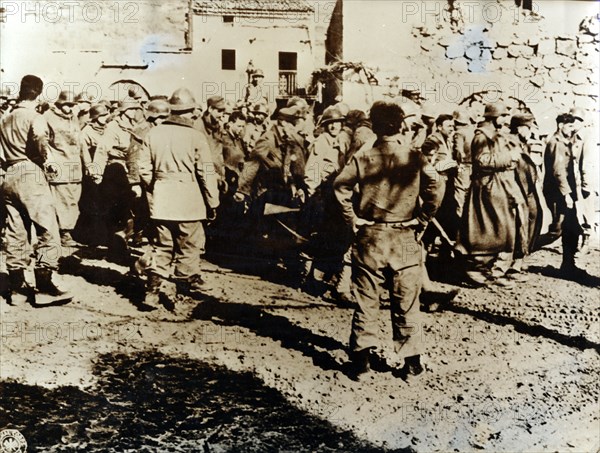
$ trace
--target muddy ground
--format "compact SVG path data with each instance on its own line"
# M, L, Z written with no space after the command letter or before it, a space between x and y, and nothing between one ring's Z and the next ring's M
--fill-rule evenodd
M424 314L418 332L428 351L425 374L406 381L391 373L394 361L389 344L383 340L379 353L382 362L360 383L347 377L345 363L352 308L339 306L325 297L316 298L276 281L268 281L254 274L250 262L243 271L212 262L204 263L204 274L215 290L201 301L185 301L180 319L168 319L142 311L140 288L123 276L128 268L106 261L101 250L79 249L62 264L60 279L77 297L68 305L39 308L1 304L0 397L0 428L18 428L28 441L30 451L385 451L596 452L600 447L599 395L600 343L600 263L598 250L578 261L592 277L578 282L564 280L555 270L560 263L560 248L549 247L531 256L529 281L514 288L462 289L456 299L436 312ZM382 309L380 325L383 339L390 338L389 311Z

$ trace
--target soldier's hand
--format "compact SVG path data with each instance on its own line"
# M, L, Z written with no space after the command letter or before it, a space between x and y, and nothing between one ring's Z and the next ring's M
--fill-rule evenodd
M58 167L53 163L46 163L44 167L47 178L52 181L53 180L57 178L58 174Z
M131 189L135 197L136 198L140 198L142 195L142 190L140 186L139 185L135 185L131 187Z
M217 217L217 211L215 208L211 208L208 212L207 217L208 222L211 223L215 221Z
M567 209L573 209L574 205L574 201L570 194L566 194L568 195L565 195L565 201Z
M242 213L245 214L248 212L249 208L249 204L247 200L247 196L241 192L237 192L233 195L233 199L235 203L242 206Z
M353 230L355 234L356 234L361 227L366 226L374 225L375 222L371 221L358 217L356 217L353 224Z

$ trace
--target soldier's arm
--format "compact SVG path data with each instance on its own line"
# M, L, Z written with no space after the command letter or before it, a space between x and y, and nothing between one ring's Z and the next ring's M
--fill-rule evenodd
M219 175L214 163L210 146L203 134L198 133L197 137L195 153L196 157L196 176L206 203L209 209L216 209L219 205Z
M152 172L153 174L153 166L151 152L149 144L147 140L144 140L140 148L139 153L138 166L140 181L144 187L150 190L152 185L153 179Z
M551 172L558 186L560 193L564 196L568 195L572 192L567 177L567 164L568 166L567 156L568 150L565 144L558 141L559 140L553 140L549 145L546 152L549 153L549 159L550 167L545 170Z
M359 180L358 160L354 157L343 169L334 181L334 185L335 195L341 207L343 216L346 222L350 225L354 225L357 217L354 211L352 199L354 187L355 187Z
M269 138L263 135L256 143L254 149L245 165L239 180L238 188L238 192L246 196L250 196L252 192L252 188L254 184L254 181L258 173L263 162L270 151L271 144Z
M501 170L508 169L513 163L513 158L511 154L507 152L494 152L493 148L490 145L487 137L484 134L480 133L474 136L471 148L474 154L473 158L481 169L496 170Z
M141 148L143 143L143 139L132 134L130 145L127 153L126 160L126 166L127 166L129 185L135 185L140 184L139 167L139 160Z
M49 143L49 137L50 133L48 123L42 115L36 115L31 126L31 136L33 140L34 146L38 153L40 162L42 165L49 161L51 155L51 151Z
M432 166L424 155L419 155L420 175L420 189L421 207L417 216L417 219L421 225L426 226L431 219L435 216L442 201L445 190L445 183L444 178L440 177L436 169Z

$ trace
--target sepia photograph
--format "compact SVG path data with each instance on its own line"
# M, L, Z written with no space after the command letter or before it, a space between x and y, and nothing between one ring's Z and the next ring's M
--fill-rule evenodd
M51 452L374 452L599 453L600 441L600 0L0 0L0 453Z

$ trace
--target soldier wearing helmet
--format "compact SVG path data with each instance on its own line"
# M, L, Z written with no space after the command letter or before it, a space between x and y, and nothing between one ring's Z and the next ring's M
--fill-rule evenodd
M158 309L162 282L166 280L174 280L179 293L192 295L206 291L206 286L200 274L200 258L205 242L202 220L214 220L219 201L218 183L210 148L205 136L194 128L194 110L197 104L189 89L181 88L175 91L169 100L171 115L162 123L152 128L145 137L140 153L139 164L140 180L147 193L151 218L154 226L156 240L153 249L153 265L149 268L145 304Z
M139 125L142 114L142 107L138 100L126 98L118 102L116 113L117 117L108 123L105 133L107 144L106 162L98 162L99 168L104 168L101 186L101 194L105 206L103 212L106 220L108 239L109 252L113 260L129 264L130 258L127 243L133 232L131 206L133 196L127 175L127 157L131 143L133 130Z
M227 115L228 104L224 98L218 95L207 98L207 108L200 118L196 119L195 126L205 137L210 146L216 171L219 177L219 186L222 193L227 192L227 186L225 176L223 152L223 123Z
M89 120L82 130L83 151L85 170L82 186L81 217L80 215L79 230L84 241L91 245L100 245L106 242L106 223L102 212L103 208L99 185L102 181L103 171L103 166L107 159L109 144L105 135L105 131L110 117L109 104L100 102L91 106L89 113Z
M268 105L264 103L257 103L250 110L250 120L245 132L244 141L249 153L253 150L257 140L270 128L271 124L269 117L269 112Z
M79 203L82 191L83 163L83 156L84 146L78 121L75 115L76 101L72 91L62 91L56 101L44 115L48 125L48 140L51 150L51 156L52 171L50 175L50 184L56 205L61 235L61 242L63 246L72 247L76 245L71 235L76 226L79 215Z
M150 224L148 212L147 199L143 192L139 176L139 156L142 145L145 138L151 129L165 121L170 116L170 106L167 100L161 99L155 99L148 103L145 110L145 116L146 120L141 122L138 126L133 129L132 134L130 147L126 158L128 178L134 198L132 202L133 226L132 245L137 246L142 245L144 233L150 234L149 228Z

